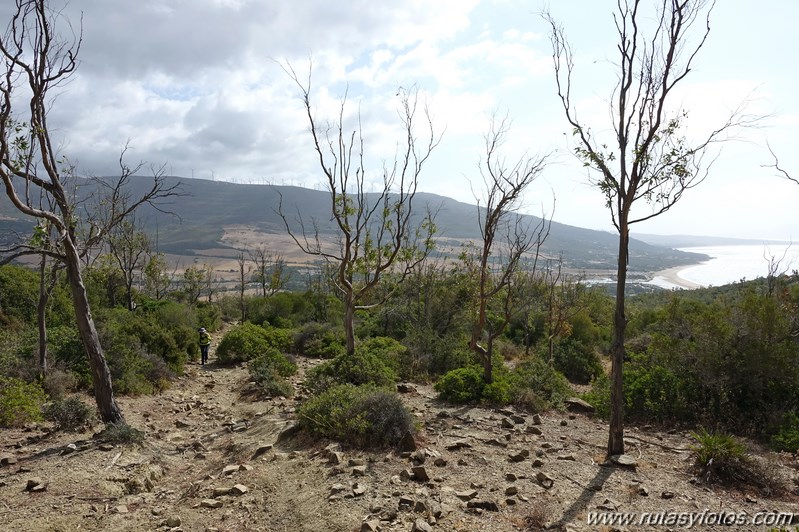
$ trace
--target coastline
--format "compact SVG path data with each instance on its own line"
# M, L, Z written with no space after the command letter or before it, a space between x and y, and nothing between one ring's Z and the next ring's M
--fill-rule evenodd
M662 279L666 283L681 289L691 289L702 288L702 285L685 279L679 276L679 273L690 266L678 266L656 272L655 271L652 281L655 282L659 279Z

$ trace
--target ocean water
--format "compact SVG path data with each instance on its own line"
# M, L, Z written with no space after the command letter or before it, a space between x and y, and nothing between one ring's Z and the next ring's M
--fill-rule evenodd
M773 257L780 261L780 267L778 273L788 272L799 268L799 245L792 246L786 245L737 245L731 246L689 247L680 250L707 254L711 259L700 264L687 267L679 271L677 277L704 287L711 286L719 286L739 281L743 279L750 280L768 276L769 260Z

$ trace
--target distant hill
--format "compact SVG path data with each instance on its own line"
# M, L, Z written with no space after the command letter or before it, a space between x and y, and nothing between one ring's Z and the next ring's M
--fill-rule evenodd
M281 196L285 212L294 217L297 213L308 222L315 217L322 238L335 238L335 228L329 212L328 192L288 186L252 185L195 179L181 179L170 176L168 183L182 182L183 195L161 204L159 208L174 214L169 215L149 207L143 209L136 215L153 235L157 234L159 249L170 254L185 256L208 255L208 250L228 250L232 253L235 248L222 237L232 229L244 227L258 235L285 235L285 228L277 212ZM562 254L567 267L582 270L615 270L618 241L616 234L552 222L550 235L542 249L545 254L552 257ZM437 213L436 224L439 230L439 249L456 249L466 240L480 239L476 206L429 193L418 193L413 206L420 219L427 206ZM700 262L707 259L705 255L683 252L631 238L630 247L630 271L651 271ZM9 239L13 229L24 233L31 223L23 218L4 195L0 197L0 234ZM149 178L139 177L131 181L131 192L134 196L150 184ZM82 195L90 193L90 186L81 186ZM541 219L526 215L527 220L534 224Z

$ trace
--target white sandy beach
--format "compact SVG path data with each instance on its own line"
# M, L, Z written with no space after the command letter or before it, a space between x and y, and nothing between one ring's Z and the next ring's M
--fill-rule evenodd
M702 285L682 278L678 275L680 271L686 270L687 266L679 266L656 272L652 282L655 284L662 284L673 285L678 288L689 289L701 288ZM657 283L658 279L665 281L665 283Z

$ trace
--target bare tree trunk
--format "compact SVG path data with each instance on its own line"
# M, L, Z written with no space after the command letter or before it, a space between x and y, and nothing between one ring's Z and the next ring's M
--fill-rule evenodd
M346 351L349 356L355 353L355 337L354 330L355 308L355 303L349 292L345 297L345 315L344 322L346 346Z
M623 427L623 406L624 402L623 381L623 367L625 352L625 335L627 323L625 313L625 292L627 271L629 234L626 216L621 216L619 225L620 231L617 270L617 278L614 319L613 340L611 350L612 361L611 384L610 426L608 444L608 455L611 456L624 454Z
M114 398L110 371L107 364L91 312L85 287L80 270L80 258L74 246L68 239L64 239L65 246L67 279L69 284L75 309L76 321L80 337L89 359L93 380L95 400L104 423L124 423L124 417Z

